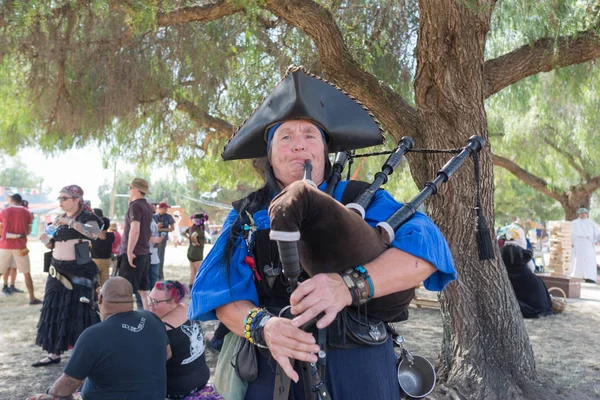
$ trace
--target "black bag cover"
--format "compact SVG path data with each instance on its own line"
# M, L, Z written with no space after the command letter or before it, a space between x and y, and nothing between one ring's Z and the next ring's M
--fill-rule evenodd
M76 261L77 265L83 265L88 264L92 262L89 243L80 240L75 246L75 251Z
M43 273L44 272L48 273L51 265L51 261L53 253L53 251L49 251L44 253L43 269Z
M256 351L256 347L246 339L242 338L242 340L239 340L234 355L235 360L234 365L235 371L239 378L250 383L258 378L258 363Z

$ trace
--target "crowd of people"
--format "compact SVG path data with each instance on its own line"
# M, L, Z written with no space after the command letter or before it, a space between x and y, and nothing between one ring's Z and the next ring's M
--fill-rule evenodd
M230 139L222 154L225 160L266 157L265 186L236 202L211 250L204 259L208 213L200 212L191 215L192 224L182 235L188 241L189 283L165 279L164 263L168 238L178 227L167 203L151 204L146 197L152 193L146 179L134 178L129 185L129 203L122 232L98 209L93 210L85 203L83 190L77 185L64 186L58 198L62 212L40 238L49 250L46 258L48 275L35 342L48 354L31 365L41 367L60 363L63 352L73 349L65 368L46 393L30 397L37 400L80 396L86 399L276 399L280 400L373 398L394 400L401 398L390 322L404 322L416 286L422 283L429 290L440 291L457 277L449 247L437 226L419 211L404 224L392 230L386 220L402 205L382 189L362 211L345 207L369 186L357 181L334 182L329 154L381 144L383 136L378 123L366 109L333 85L300 69L290 69L282 81ZM542 281L534 273L533 252L527 249L524 230L515 223L505 229L501 254L524 318L551 314L551 300ZM28 258L24 251L32 217L15 194L8 209L0 212L0 273L6 277L10 261L24 274L31 304L39 303L33 292ZM325 229L323 211L332 215L333 223L344 227L354 255L360 252L364 234L385 238L377 252L368 249L363 261L350 260L340 271L310 269L320 253L330 251L331 238L307 237ZM279 251L299 248L304 268L293 280L282 266ZM206 346L221 350L213 388L205 355ZM284 217L289 225L296 216L303 215L289 232L276 228L271 217L286 206ZM204 337L202 321L220 320L216 334ZM583 238L597 238L598 233L582 223L575 231ZM327 204L327 210L316 210L318 203Z
M129 203L122 235L100 209L91 209L83 198L83 190L77 185L67 186L60 190L59 203L63 213L54 220L40 238L49 250L47 278L36 341L48 354L31 366L40 367L61 363L61 354L68 350L73 350L62 374L46 393L33 398L70 398L77 390L84 399L150 398L159 399L221 399L209 383L210 372L204 356L205 346L201 322L187 319L188 285L175 281L158 280L160 248L172 223L165 218L160 204L157 213L145 196L151 193L147 181L136 177L129 185ZM203 235L198 235L208 217L205 212L192 215L193 225L190 229L190 247L202 249ZM195 262L202 261L203 255L189 251ZM6 228L16 232L13 225L4 223ZM111 271L111 260L116 253L116 260ZM138 300L137 311L134 306L134 294ZM132 359L135 365L134 372L130 367ZM4 218L12 214L3 212Z

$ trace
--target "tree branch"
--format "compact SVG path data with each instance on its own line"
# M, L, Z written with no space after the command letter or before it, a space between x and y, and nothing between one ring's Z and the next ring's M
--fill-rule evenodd
M232 15L243 10L245 8L240 4L235 4L240 2L232 2L224 0L220 0L213 3L195 6L182 7L170 12L160 13L159 12L157 20L158 26L168 26L184 24L190 22L207 22L216 20L226 16Z
M44 125L47 131L50 130L56 119L60 105L61 99L63 93L68 94L65 81L66 62L68 54L68 48L70 44L73 31L77 18L77 14L75 10L69 6L61 8L64 12L61 18L66 16L67 22L64 39L60 38L60 26L61 22L57 25L56 30L57 49L59 56L57 62L57 90L53 106L51 110L48 118Z
M376 77L362 70L350 53L342 35L330 11L312 0L266 0L266 8L289 24L300 29L312 39L318 51L323 70L331 80L367 106L377 117L386 129L397 139L405 135L416 138L418 121L416 110L390 88L377 80Z
M501 167L511 172L514 176L541 193L558 201L562 204L566 204L567 200L567 195L563 192L559 192L550 188L546 181L534 175L522 168L512 161L506 158L493 154L492 155L492 161L493 165Z
M583 191L589 194L591 194L595 191L600 188L600 175L597 175L593 177L578 185L577 186Z
M552 148L561 155L566 158L567 162L572 168L576 170L582 179L589 177L581 166L577 164L572 154L564 150L548 137L545 135L543 135L542 138L545 143Z
M498 58L486 61L484 67L484 75L486 83L485 96L487 98L506 87L523 79L541 72L546 72L551 70L592 60L600 57L600 35L592 31L583 31L571 36L565 36L557 38L545 38L534 41Z
M180 96L176 96L175 100L177 101L177 109L187 113L193 121L199 124L199 126L203 128L206 134L205 139L200 147L205 153L211 140L220 139L228 139L233 134L235 127L226 121L222 119L212 116L207 112L203 110L190 101Z

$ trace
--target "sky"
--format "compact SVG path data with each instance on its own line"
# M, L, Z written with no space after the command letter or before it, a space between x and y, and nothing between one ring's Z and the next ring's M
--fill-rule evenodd
M77 184L84 190L84 199L91 201L93 207L98 207L100 202L98 195L98 188L106 182L113 182L113 168L104 169L101 153L96 148L89 146L82 149L74 149L66 151L55 157L50 157L35 149L29 148L20 151L17 156L27 164L30 171L44 178L43 188L53 188L48 198L53 199L57 197L61 188L68 185ZM152 171L153 178L160 179L173 171L168 168L164 167ZM117 167L119 171L131 171L135 170L135 165L119 160Z

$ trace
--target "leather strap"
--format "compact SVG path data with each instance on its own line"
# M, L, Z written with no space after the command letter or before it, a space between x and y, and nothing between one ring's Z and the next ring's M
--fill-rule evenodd
M275 375L273 395L273 400L288 400L291 386L291 379L286 375L281 366L277 364Z

